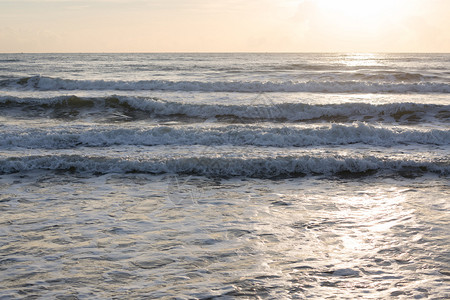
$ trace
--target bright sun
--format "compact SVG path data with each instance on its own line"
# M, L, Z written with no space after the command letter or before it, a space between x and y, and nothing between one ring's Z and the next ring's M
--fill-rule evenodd
M396 2L395 0L318 0L318 4L324 9L329 9L339 14L353 15L358 16L367 16L376 15L392 8Z
M332 23L337 23L344 27L352 25L355 26L355 25L363 30L374 29L372 28L383 26L384 23L389 22L394 22L402 18L408 6L406 0L316 0L320 10L330 16Z

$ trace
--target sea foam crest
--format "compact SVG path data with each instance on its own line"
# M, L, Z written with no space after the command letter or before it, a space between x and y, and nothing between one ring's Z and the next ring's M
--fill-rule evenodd
M56 78L41 76L34 76L11 80L4 80L0 82L0 87L19 88L48 91L55 90L121 90L125 91L144 90L183 91L226 92L294 92L327 93L442 93L450 93L450 84L434 82L374 82L370 80L364 81L354 80L338 81L308 81L304 82L288 81L277 82L267 81L181 81L159 80L123 81L105 80L80 80Z
M182 116L208 119L218 117L229 117L237 119L264 120L298 121L317 120L361 121L371 118L377 118L381 121L398 121L403 120L424 121L435 118L445 121L450 121L450 105L425 104L408 102L384 104L355 103L327 104L318 105L301 103L283 103L243 105L203 104L167 101L155 98L133 97L116 96L103 98L82 98L74 96L38 99L32 98L22 98L3 96L0 100L0 105L5 109L19 107L31 108L36 107L40 109L39 113L42 113L42 109L61 109L80 110L101 109L106 107L131 113L136 110L145 113L149 116Z
M103 173L101 174L114 173L138 172L156 174L172 173L177 174L188 174L209 176L226 177L241 176L246 177L267 178L281 176L300 176L310 174L369 173L380 171L389 173L408 172L418 173L431 172L443 175L449 175L450 165L448 161L439 162L431 161L417 161L405 159L385 159L372 156L364 157L326 156L321 157L305 155L301 156L284 156L264 158L195 157L184 157L154 160L148 159L142 159L99 157L91 157L80 155L46 155L42 156L32 156L17 158L4 158L0 160L0 174L34 170L66 170L74 172Z
M239 125L217 126L208 128L192 126L158 126L147 129L135 128L100 127L83 129L77 128L60 129L56 128L48 128L44 130L32 130L28 129L24 131L19 128L9 128L0 133L0 148L62 149L80 147L103 147L115 145L141 145L145 146L166 145L225 145L244 146L299 147L321 145L343 145L359 143L389 147L402 144L450 145L450 130L417 130L397 128L385 128L363 123L356 123L351 125L335 124L328 126L318 126L311 128L302 128L282 126L276 127L263 127L247 125Z

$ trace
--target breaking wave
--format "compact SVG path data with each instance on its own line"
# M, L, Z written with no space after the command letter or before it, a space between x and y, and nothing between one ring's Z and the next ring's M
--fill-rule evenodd
M106 147L116 145L139 145L146 146L169 145L202 145L209 146L220 145L278 147L302 147L326 145L343 145L360 143L368 145L390 147L398 145L420 144L437 145L450 145L450 130L417 130L397 128L385 128L363 123L356 123L351 125L335 124L328 126L318 126L314 128L278 127L262 127L247 125L232 125L211 127L191 126L159 126L148 129L134 128L101 127L80 129L79 127L66 129L54 128L47 128L43 130L28 130L22 132L20 128L9 128L4 133L0 133L0 148L57 149L66 149L78 147Z
M159 80L123 81L89 80L78 80L38 76L1 80L0 87L7 88L45 91L62 90L118 90L125 91L148 90L175 91L232 92L298 92L321 93L450 93L450 84L435 82L405 82L412 80L415 74L388 74L386 75L363 75L365 81L351 80L309 81L304 82L288 81L277 82L265 81L181 81ZM373 77L399 80L403 78L404 81L394 82L373 82ZM356 80L360 75L355 75Z
M164 159L113 158L100 156L96 157L79 155L45 155L41 156L11 157L0 160L0 173L6 174L24 171L43 170L81 172L104 174L111 173L127 173L131 172L155 174L185 174L226 178L235 176L261 178L270 178L282 176L326 175L343 174L370 175L378 172L410 175L428 173L436 173L442 175L448 175L450 170L450 161L419 161L404 159L396 159L380 158L372 156L365 157L327 156L320 157L307 155L301 156L283 156L267 158L240 158L218 157L183 157Z
M395 121L416 122L426 122L434 119L446 122L450 122L450 105L426 104L404 102L400 103L379 104L359 103L326 104L284 103L259 103L238 105L202 104L167 101L155 98L117 96L100 98L84 98L73 96L68 96L38 99L32 98L21 98L5 96L0 98L0 107L5 110L18 108L26 109L28 113L34 110L41 115L64 111L69 112L76 117L80 112L87 111L91 113L101 112L106 108L111 109L127 117L132 118L136 116L149 118L154 117L181 117L209 119L214 118L226 118L238 121L252 120L261 121L288 121L292 122L307 121L337 121L341 122L362 121L390 122Z

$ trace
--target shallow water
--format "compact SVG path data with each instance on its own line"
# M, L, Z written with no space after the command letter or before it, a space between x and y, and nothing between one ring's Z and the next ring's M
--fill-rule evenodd
M0 299L27 298L86 299L153 298L174 299L390 299L450 299L450 201L450 55L444 54L0 54L0 263Z
M448 180L434 176L416 179L394 178L338 178L312 177L276 180L246 179L210 179L188 176L155 176L142 174L86 176L64 173L35 172L2 176L0 180L3 192L1 197L2 223L1 252L9 254L0 261L2 275L2 297L45 297L74 296L80 298L142 297L193 298L225 297L264 298L367 298L377 299L398 296L409 298L444 298L449 296L449 193Z

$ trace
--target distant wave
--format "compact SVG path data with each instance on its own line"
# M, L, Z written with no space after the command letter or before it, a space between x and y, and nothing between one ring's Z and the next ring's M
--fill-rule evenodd
M365 103L351 103L318 105L298 103L254 103L239 105L199 104L167 101L155 98L117 96L100 98L82 98L74 96L65 96L39 99L31 98L21 98L5 96L0 98L0 107L5 110L10 109L26 109L27 115L35 111L40 116L47 114L51 117L70 115L76 117L84 111L91 113L99 112L103 115L105 108L112 110L126 117L125 120L131 119L137 116L141 117L181 117L209 119L214 118L225 118L240 121L250 120L255 121L288 121L292 122L307 121L333 121L344 122L363 121L390 122L394 121L415 122L424 122L436 120L444 122L450 122L450 105L407 103L395 103L378 105Z
M19 129L9 128L0 134L0 148L7 149L16 148L39 149L66 149L80 147L106 147L116 145L141 145L145 146L168 145L223 145L246 146L244 145L279 147L299 147L323 145L343 145L359 143L377 146L383 146L390 147L398 145L415 144L442 145L450 145L450 130L425 130L421 131L408 129L388 128L382 128L362 123L349 125L334 124L330 126L319 126L315 128L275 127L275 128L244 125L231 125L205 128L192 126L159 126L148 129L132 128L122 129L104 127L90 128L84 131L78 127L71 130L66 129L48 128L44 130L29 130L23 131Z
M20 60L18 59L13 58L9 59L7 58L5 59L0 59L0 63L11 63L20 62Z
M61 90L119 90L123 91L146 90L177 91L233 92L299 92L322 93L450 93L450 84L434 82L417 82L413 83L399 82L380 82L349 80L345 81L334 80L328 81L310 81L304 82L286 81L282 82L242 81L218 81L214 82L194 81L143 80L139 81L115 81L93 80L73 80L40 76L35 76L16 79L8 79L0 81L0 88L13 88L44 91Z
M448 175L450 171L449 161L419 161L412 160L380 158L372 156L366 157L325 156L321 157L309 156L285 156L269 158L239 158L217 157L184 157L161 160L100 157L91 157L80 155L44 155L42 156L14 157L0 159L0 173L6 174L24 171L37 170L62 170L74 172L83 172L104 174L111 173L125 173L134 172L156 174L186 174L210 176L225 178L235 176L265 178L269 178L281 176L297 176L325 174L329 175L338 174L372 174L377 172L413 175L431 172L443 175Z

